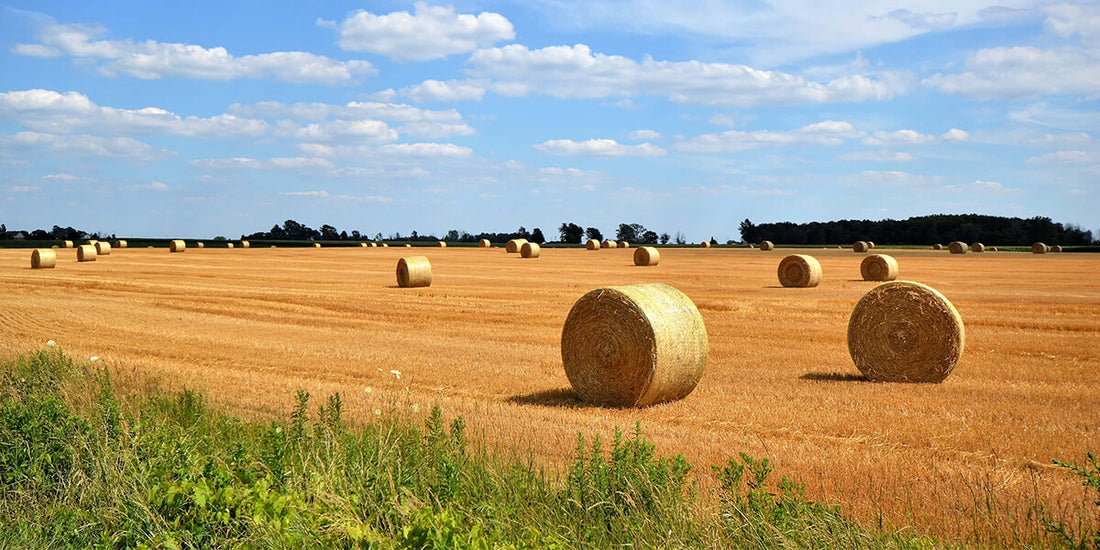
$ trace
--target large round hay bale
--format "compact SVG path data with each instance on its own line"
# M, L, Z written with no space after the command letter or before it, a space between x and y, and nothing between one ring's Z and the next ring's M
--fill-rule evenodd
M528 242L526 239L511 239L506 244L506 253L519 253L522 245Z
M61 247L66 249L71 248L74 246L73 241L69 240L64 240L62 243Z
M867 252L869 249L869 244L864 241L858 241L854 243L852 248L854 252L861 253Z
M431 272L431 266L427 257L423 256L401 257L397 264L396 274L398 285L403 288L420 287L425 287L430 286L432 277Z
M618 245L617 241L608 240L604 240L601 246L603 248L616 248L619 246Z
M949 243L948 249L951 254L966 254L969 248L967 244L958 240L953 242Z
M895 258L891 256L882 254L873 254L865 257L862 261L860 267L861 276L864 280L871 281L894 281L898 276L898 264Z
M703 375L709 349L708 338L702 318L693 302L679 290L664 284L643 284L630 286L600 288L587 293L574 304L564 324L561 341L562 360L568 378L574 390L583 401L606 406L637 407L681 399L693 390Z
M447 247L447 243L444 241L437 241L436 246L442 248L443 248Z
M250 242L246 240L242 240L240 243L241 247L242 248L246 249L250 248Z
M777 268L778 277L783 287L800 287L804 288L815 287L820 283L822 276L821 264L813 257L808 255L794 254L783 258Z
M975 253L985 253L986 249L985 245L981 243L974 243L970 245L970 250Z
M521 247L520 254L522 258L539 258L541 251L541 247L536 243L529 242L525 242Z
M96 250L94 245L82 245L77 248L77 258L78 262L96 261Z
M630 243L626 241L619 241L618 244L618 248L628 248L630 247Z
M127 248L128 244L126 240L116 240L115 244L114 242L114 247L120 249Z
M491 246L491 242L487 239L480 239L477 245L481 248L490 248Z
M639 266L654 266L658 265L660 258L660 253L655 247L643 246L636 249L633 256L634 265Z
M195 243L195 247L198 248L205 248L205 243L201 241L199 241Z
M711 243L708 241L704 241L700 243L700 247L703 248L711 248Z
M1063 251L1063 249L1061 245L1054 245L1050 247L1050 251L1052 252L1059 253Z
M933 250L941 250L943 249L943 245L938 243L936 244L935 244L930 248Z
M858 302L850 318L847 335L850 354L860 372L872 381L893 382L940 382L948 376L963 353L965 334L962 318L951 303L939 292L923 284L905 281L896 281L880 285L870 291Z
M97 256L103 256L111 254L111 246L108 242L102 241L97 241L94 246L96 250Z
M774 249L774 245L771 241L765 240L760 243L759 248L762 251L770 251Z
M1036 242L1031 245L1031 251L1035 254L1044 254L1048 252L1049 248L1044 243L1040 242Z
M587 239L585 246L587 250L600 250L600 241L593 239Z
M31 269L54 268L56 265L56 253L51 249L33 249L31 256Z
M180 239L170 240L169 246L169 250L171 253L184 252L186 249L186 244L184 240Z

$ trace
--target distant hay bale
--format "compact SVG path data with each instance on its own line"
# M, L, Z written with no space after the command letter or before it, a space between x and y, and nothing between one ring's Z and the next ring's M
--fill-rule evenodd
M56 253L51 249L33 249L31 256L31 269L54 268L56 265Z
M619 246L618 245L617 241L606 240L602 243L601 247L604 248L616 248Z
M1054 245L1050 247L1050 251L1052 252L1059 253L1063 251L1063 249L1061 245Z
M587 250L596 250L600 249L600 241L593 239L587 239L585 246Z
M755 245L751 243L747 243L746 245L745 243L745 248L751 249L755 249L756 247Z
M633 256L634 266L654 266L658 265L660 258L659 250L654 247L644 246L635 249Z
M372 242L368 244L370 245L368 246L373 247L377 247L377 243L373 242Z
M1041 242L1037 242L1032 244L1031 249L1032 253L1037 254L1044 254L1049 251L1049 247Z
M991 252L996 252L998 251L997 247L990 247L988 250Z
M600 405L619 407L641 407L680 399L691 393L703 375L709 349L708 337L702 318L693 302L679 290L664 284L642 284L630 286L598 288L587 293L574 304L564 324L561 340L562 362L571 385L582 401Z
M396 274L398 285L403 288L422 287L430 286L432 277L431 272L431 266L427 257L423 256L401 257L397 264Z
M447 247L447 243L444 241L437 241L436 247L444 248Z
M97 241L94 246L96 250L97 256L103 256L110 255L112 250L110 244L104 241Z
M184 252L186 249L186 245L184 240L180 239L170 240L169 246L169 250L171 253Z
M948 249L951 254L966 254L969 248L966 243L959 241L955 241L950 243Z
M64 240L62 243L61 247L66 249L73 248L73 241L69 240Z
M522 245L528 242L526 239L512 239L507 242L505 248L507 253L519 253Z
M114 247L120 249L127 248L128 244L126 240L116 240Z
M975 253L985 253L986 249L985 245L981 243L973 243L970 247L971 251Z
M487 239L480 239L477 245L481 248L490 248L491 246L491 242Z
M404 247L409 248L413 247L412 246L410 243L406 243L405 242Z
M51 249L58 249L61 247L58 245L53 245L52 244Z
M868 246L868 250L876 248L875 247L875 243L872 241L866 241Z
M82 245L77 248L77 258L78 262L96 261L96 250L94 245Z
M386 248L390 247L389 246L387 243L383 243L382 242L381 247Z
M700 243L700 247L703 248L711 248L712 244L708 241L704 241Z
M241 247L242 248L246 249L250 248L250 242L246 240L242 240L240 243Z
M196 248L205 248L205 243L200 241L195 243Z
M794 254L783 258L776 269L780 283L785 287L797 287L804 288L815 287L820 283L822 276L821 264L813 257L808 255Z
M891 256L882 254L872 254L863 259L860 266L860 270L863 280L870 281L894 281L898 276L898 264L895 258Z
M368 247L367 243L360 242L358 245L360 247Z
M965 336L963 321L954 306L939 292L923 284L905 281L896 281L880 285L870 291L858 302L850 318L847 335L850 354L859 371L870 380L885 382L941 382L951 373L963 352Z
M858 253L862 253L867 252L870 248L869 243L862 241L858 241L853 244L853 251Z
M320 248L322 247L321 243L316 243L316 242L312 244L312 247L316 248Z
M522 258L537 258L540 256L541 248L537 243L525 242L520 249L520 253Z
M938 243L936 244L935 244L930 248L933 250L941 250L943 249L943 245Z
M235 248L235 244L231 242L225 244L228 249L233 249Z
M618 244L618 248L628 248L630 247L630 243L626 241L619 241Z
M759 248L762 251L770 251L774 249L774 245L771 241L765 240L760 243Z

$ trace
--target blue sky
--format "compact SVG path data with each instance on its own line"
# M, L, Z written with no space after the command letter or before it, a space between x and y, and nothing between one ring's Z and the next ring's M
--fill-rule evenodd
M636 223L694 241L738 239L737 223L746 217L756 222L899 218L940 213L974 213L1026 217L1042 215L1100 233L1100 4L1001 0L695 2L690 4L646 0L430 2L76 2L40 0L0 2L0 220L10 228L48 228L54 224L128 236L236 237L289 219L372 234L501 231L539 227L551 237L563 221L613 232L619 223Z

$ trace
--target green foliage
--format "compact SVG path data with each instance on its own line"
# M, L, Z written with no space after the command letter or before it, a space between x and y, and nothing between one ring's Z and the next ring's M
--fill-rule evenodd
M1091 527L1083 520L1076 529L1071 529L1063 520L1051 518L1044 514L1041 520L1047 529L1055 538L1057 542L1071 548L1082 550L1100 550L1100 466L1096 455L1090 451L1086 455L1087 460L1084 466L1080 466L1055 459L1053 463L1080 477L1084 486L1095 492L1097 511Z

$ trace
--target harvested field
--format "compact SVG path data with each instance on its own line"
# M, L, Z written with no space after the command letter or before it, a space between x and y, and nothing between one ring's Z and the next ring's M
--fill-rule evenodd
M1100 304L1100 255L1007 253L955 256L929 250L889 250L905 267L904 278L934 287L955 304L966 326L965 354L943 384L880 384L863 381L848 354L845 331L854 306L876 283L856 279L862 257L847 250L789 250L816 256L826 274L817 289L793 293L775 281L775 257L747 249L662 249L660 269L634 269L631 250L543 249L539 262L523 262L501 249L421 248L432 264L432 287L400 290L394 285L394 264L408 250L348 248L254 250L245 264L233 250L208 248L170 255L162 249L123 249L102 262L77 263L75 249L58 249L56 269L30 270L26 250L0 250L0 354L13 355L54 342L79 359L97 355L121 385L202 388L212 401L252 419L288 412L299 387L320 396L341 391L349 417L373 416L375 410L426 408L438 402L447 414L464 416L472 437L552 463L570 457L577 433L610 435L615 425L629 431L637 420L662 454L685 453L706 488L710 467L741 451L770 459L778 474L805 483L808 498L828 500L860 520L914 525L922 531L975 543L1010 540L1013 521L1023 537L1042 527L1026 519L1031 503L1043 502L1055 510L1091 511L1078 479L1049 464L1053 457L1081 463L1087 450L1100 451ZM642 409L606 409L583 405L572 393L561 362L560 341L563 322L576 299L596 287L665 282L684 292L699 308L711 341L707 368L695 391L682 400Z

